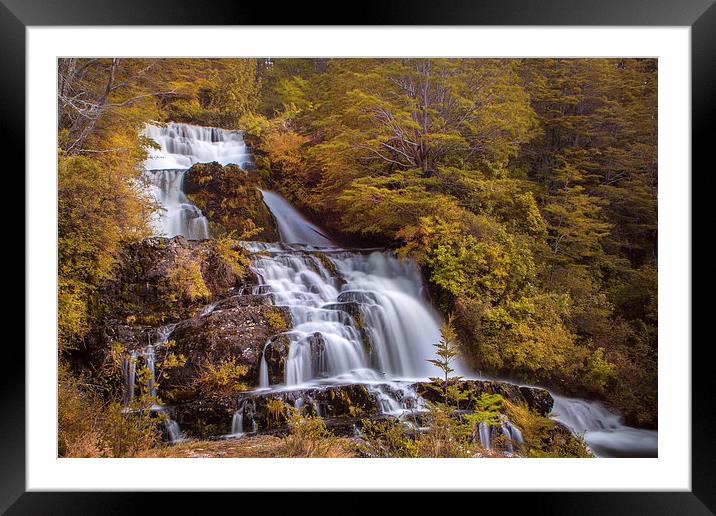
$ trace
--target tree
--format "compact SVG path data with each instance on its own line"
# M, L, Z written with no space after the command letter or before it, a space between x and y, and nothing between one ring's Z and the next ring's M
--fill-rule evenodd
M424 177L432 176L439 164L460 161L485 161L503 165L519 148L519 143L527 140L535 121L525 92L513 78L513 68L498 60L426 59L387 59L355 63L331 63L322 83L330 81L336 84L324 91L315 114L320 116L329 109L331 116L318 123L342 142L346 153L358 162L368 166L376 164L391 168L418 171ZM341 131L330 130L326 125L341 126Z
M154 61L141 59L89 59L68 58L58 60L59 145L68 156L81 153L126 152L134 150L125 146L113 148L106 145L112 141L111 134L119 132L123 128L134 131L134 137L138 139L140 126L155 113L155 101L157 97L171 95L175 92L155 89L152 72L155 65Z
M429 385L443 395L443 403L447 406L451 404L458 406L460 401L466 399L466 395L458 388L457 383L462 377L450 375L455 371L453 364L459 353L457 341L457 334L454 327L454 318L451 313L441 325L441 340L435 344L437 358L428 360L442 372L442 378L430 378L434 382L440 382L440 386Z

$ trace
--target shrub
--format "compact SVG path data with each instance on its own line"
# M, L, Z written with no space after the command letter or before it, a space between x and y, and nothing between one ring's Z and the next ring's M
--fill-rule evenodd
M178 253L176 265L168 272L167 280L171 291L170 297L170 301L178 301L181 299L191 302L198 301L206 301L210 298L211 294L204 281L199 260L195 257L191 256L189 251L183 248L178 248Z
M205 362L201 367L199 373L194 382L195 389L202 395L208 397L220 397L234 395L246 390L250 387L242 381L248 370L247 366L241 365L236 363L236 358L232 356L221 359L217 364L210 361Z
M583 375L583 379L586 384L591 386L598 391L603 391L609 381L614 378L615 372L615 366L607 360L604 354L604 348L598 347L588 359Z
M101 397L85 379L73 378L66 370L62 364L58 389L58 456L63 457L130 457L139 455L161 444L161 429L162 419L146 410L125 411L117 401L104 402Z
M404 458L417 456L417 449L414 437L402 421L397 418L390 418L383 421L378 421L366 419L361 420L361 427L362 441L359 447L359 451L364 455L370 457L397 457Z
M279 399L269 398L267 401L267 424L269 428L280 426L286 419L286 406L283 401Z
M270 328L275 331L278 332L285 330L288 326L282 313L279 309L273 308L266 313L266 320Z
M234 275L240 278L245 277L249 270L250 259L246 250L242 247L237 245L233 237L234 232L231 233L216 240L216 249L218 254L224 262L229 264ZM241 239L247 239L253 234L244 232Z
M339 455L337 450L338 444L337 438L327 429L324 420L320 417L307 415L300 409L288 407L288 420L290 432L288 436L283 439L279 446L278 456L287 457L327 457Z
M530 410L527 406L510 402L506 400L504 401L506 412L511 421L521 430L524 440L522 448L528 457L555 458L585 458L592 457L582 436L574 436L568 430L549 418L540 415Z

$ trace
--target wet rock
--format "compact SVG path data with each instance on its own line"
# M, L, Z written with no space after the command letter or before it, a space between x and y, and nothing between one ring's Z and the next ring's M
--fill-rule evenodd
M266 343L264 350L264 356L267 365L269 382L271 384L279 384L284 382L285 376L285 364L289 353L290 345L290 340L286 334L279 334Z
M474 407L474 402L482 393L493 394L499 394L511 402L525 404L531 409L544 416L548 415L551 410L554 401L550 394L547 390L535 387L519 386L508 382L473 380L464 380L459 382L459 389L463 392L468 394L468 399L464 403L464 408L470 410ZM441 395L429 386L429 382L421 382L413 384L419 395L425 399L432 402L441 401Z
M554 401L548 390L525 386L521 386L520 391L528 406L541 415L548 415L552 410Z
M394 417L384 402L388 397L398 405L407 409L400 418L407 424L414 428L424 427L430 414L419 410L412 393L413 388L425 399L437 401L438 395L427 386L428 382L420 382L410 386L391 383L379 384L354 384L265 391L251 391L234 396L216 399L202 399L180 404L174 408L182 430L201 437L225 435L231 433L231 422L237 410L242 416L244 432L282 434L288 431L288 406L300 409L306 415L322 417L328 427L338 435L352 435L360 430L362 419L381 420ZM545 405L529 405L528 399L522 394L520 386L503 382L467 380L462 382L464 389L473 391L473 395L462 408L462 413L473 410L475 398L481 393L500 394L513 402L525 403L535 410L545 410ZM491 430L491 439L498 444L502 442L503 429L498 426ZM534 388L530 399L541 400L544 392L549 397L549 392Z
M352 323L359 331L365 352L367 356L371 357L371 353L374 347L370 331L368 329L365 324L359 303L351 301L343 301L343 302L328 304L322 307L329 310L338 310L346 313L351 317L350 321L345 321ZM371 361L375 366L375 361L371 360Z
M244 431L251 431L255 428L258 433L284 433L288 430L287 425L288 407L300 408L307 415L324 417L331 427L350 428L345 435L352 433L352 426L362 418L380 417L380 411L376 393L363 384L317 387L293 390L264 392L255 391L231 397L212 400L204 399L178 405L174 409L182 430L196 436L223 435L230 433L231 422L236 411L240 409L243 416ZM219 432L214 434L206 433L214 431Z
M243 278L237 277L230 263L219 253L215 240L190 241L179 236L172 238L155 237L127 245L124 249L113 278L100 287L97 308L97 319L124 319L125 323L156 326L188 317L207 303L230 294L231 290L241 285ZM177 290L175 278L178 269L190 262L199 268L202 277L197 278L205 288L209 298L197 297L191 300Z
M216 162L193 165L185 174L183 188L188 198L199 207L209 221L212 235L216 237L236 230L238 236L254 226L262 230L251 239L262 241L273 242L280 240L275 222L264 202L260 191L261 181L255 170L245 171L233 164L223 166Z
M110 319L103 321L92 329L85 338L80 348L75 354L76 360L87 368L102 367L110 358L111 346L116 343L128 350L137 350L146 346L156 331L154 327L143 325L134 325L128 324L123 320Z
M160 391L160 397L173 401L192 398L197 395L192 388L206 363L219 364L222 360L234 358L236 364L247 367L246 383L253 386L258 384L259 362L265 343L276 334L267 319L277 312L290 320L290 315L285 308L272 306L267 300L266 296L234 296L219 303L210 314L191 318L178 323L170 338L176 343L171 351L186 358L185 366L170 369Z

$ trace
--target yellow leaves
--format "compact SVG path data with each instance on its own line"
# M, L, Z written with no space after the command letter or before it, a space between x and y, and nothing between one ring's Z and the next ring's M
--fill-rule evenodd
M271 161L279 166L284 172L293 173L300 171L303 161L302 162L301 148L308 140L308 138L288 129L287 131L270 131L265 134L262 144L262 148L268 153Z
M248 371L247 367L237 363L236 357L229 356L221 359L217 362L208 360L202 364L200 371L194 382L194 386L203 396L210 397L217 397L230 396L242 392L250 387L242 381Z
M286 330L288 326L286 321L282 313L279 309L273 308L266 313L265 317L268 324L271 329L276 332Z
M250 259L243 247L237 245L232 233L216 240L216 250L220 257L230 266L232 271L237 277L244 277L248 271ZM261 230L261 228L257 228L253 225L253 221L249 219L250 227L240 236L239 240L246 240Z
M201 265L199 259L191 255L190 251L178 246L176 262L173 268L168 271L167 280L170 288L182 298L191 302L210 299L211 294L204 281L201 269Z
M286 419L287 407L281 399L269 398L266 401L266 406L267 422L268 428L274 428L280 426Z
M58 293L59 311L58 315L60 347L71 346L70 341L81 337L88 327L89 317L87 305L91 294L97 285L111 277L122 242L143 237L149 233L147 222L152 209L136 183L137 171L134 167L127 168L127 163L136 164L132 161L126 162L120 154L93 156L76 155L72 156L60 155L58 159L58 230L59 286Z
M262 137L264 133L270 129L271 123L268 118L260 114L250 112L243 115L240 120L240 125L242 129L246 134L258 137Z
M165 380L168 376L165 370L180 367L184 367L187 361L186 357L182 354L176 354L172 352L167 352L161 364L162 372L162 376Z

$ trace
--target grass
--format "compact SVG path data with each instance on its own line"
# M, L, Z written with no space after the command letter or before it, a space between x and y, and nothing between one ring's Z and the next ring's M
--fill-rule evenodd
M223 440L191 440L172 445L164 445L146 451L139 456L146 458L266 458L299 457L347 458L359 457L356 440L352 438L331 438L320 444L313 442L302 443L293 436L283 438L267 435L260 435Z

